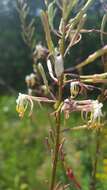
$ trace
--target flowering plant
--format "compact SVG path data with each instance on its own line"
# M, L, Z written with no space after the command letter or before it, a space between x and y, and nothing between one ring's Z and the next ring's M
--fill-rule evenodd
M78 0L54 0L52 1L44 0L46 10L41 10L41 18L46 38L46 47L41 44L42 43L35 44L34 37L34 29L33 22L27 25L26 23L28 10L28 6L24 0L18 0L19 9L19 13L21 20L23 35L25 41L29 46L31 48L33 61L33 73L27 76L26 76L25 80L28 88L28 94L21 94L20 92L16 102L17 104L16 108L18 112L20 117L23 117L29 104L30 110L29 116L33 113L34 102L43 102L52 104L53 112L50 114L55 118L56 124L55 129L53 129L54 139L54 144L52 160L52 175L49 190L70 189L71 187L71 180L75 185L75 189L82 189L81 185L77 181L72 168L67 165L64 152L64 145L63 147L65 141L62 137L61 132L62 131L61 120L62 115L64 112L64 118L67 119L72 116L72 112L80 112L82 118L85 122L85 125L73 128L70 130L85 129L83 128L96 130L96 133L100 133L103 128L104 124L103 102L106 100L106 89L103 89L95 84L102 84L106 83L107 79L107 73L105 72L100 74L86 75L79 75L79 69L91 63L95 60L101 56L105 57L104 56L107 52L107 46L104 46L91 55L85 60L74 67L69 68L65 70L65 61L67 56L69 56L70 49L81 41L82 37L82 33L90 32L86 29L83 29L85 22L87 18L87 11L93 2L93 0L87 0L82 7L78 13L76 13L74 17L71 17L71 14L75 8L78 3ZM61 161L63 165L65 173L68 178L68 183L64 184L61 182L57 182L56 176L58 161ZM93 91L96 89L99 91L100 95L96 100L83 97L87 91ZM92 182L90 186L90 190L95 190L96 186L96 159L95 164L93 168L92 177ZM60 10L61 16L58 28L54 28L54 21L56 14ZM69 93L65 99L64 98L63 94L67 92L64 91L67 84L69 87ZM53 35L57 36L57 45L55 45L52 39L52 31ZM51 144L50 146L47 138L47 143L51 150ZM98 30L102 35L104 30L100 29L103 31ZM47 65L47 71L44 66L45 62ZM80 94L83 98L79 99ZM75 71L78 71L78 74L75 74Z

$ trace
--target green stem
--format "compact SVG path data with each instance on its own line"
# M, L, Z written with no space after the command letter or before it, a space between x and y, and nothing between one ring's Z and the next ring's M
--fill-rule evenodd
M96 176L98 161L100 146L100 129L97 133L96 140L96 147L95 158L93 166L92 176L91 177L90 190L96 190Z
M60 143L60 133L61 119L61 110L59 110L56 115L56 140L55 149L54 158L52 172L52 177L51 181L50 190L53 190L54 189L56 174L58 159L59 145ZM62 76L59 81L59 93L58 97L59 105L60 105L62 97L62 90L63 76Z
M80 69L80 68L85 66L93 62L98 58L103 55L107 53L107 45L104 46L104 47L98 50L94 53L90 55L87 59L82 62L75 67L76 69Z
M60 135L60 112L58 112L56 122L57 120L56 131L57 135L56 133L56 139L55 152L55 156L53 164L52 177L50 189L51 190L55 189L54 188L56 173L57 166L58 156L59 147Z
M60 140L60 134L61 118L61 109L58 109L58 112L56 114L56 140L55 147L54 158L52 172L52 176L51 181L50 190L53 190L54 189L56 174L58 159L59 148ZM63 73L62 76L59 78L58 83L59 81L58 101L58 107L61 103L62 99L62 92L63 80L63 76L64 78ZM61 52L62 57L64 57L64 52L65 46L64 48L65 40L65 28L66 24L64 19L63 22L64 26L63 31L64 29L63 34L61 41L61 44L59 48L60 50L60 54Z

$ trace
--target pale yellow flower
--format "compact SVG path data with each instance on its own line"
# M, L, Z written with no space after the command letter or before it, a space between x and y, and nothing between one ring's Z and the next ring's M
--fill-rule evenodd
M17 105L16 106L16 110L19 114L19 117L23 118L21 117L23 117L25 112L27 108L29 103L30 103L30 110L29 115L33 114L32 113L33 107L33 102L29 95L24 94L20 93L19 94L19 95L16 101Z
M79 81L72 81L70 84L70 88L71 98L74 98L78 95L79 91Z

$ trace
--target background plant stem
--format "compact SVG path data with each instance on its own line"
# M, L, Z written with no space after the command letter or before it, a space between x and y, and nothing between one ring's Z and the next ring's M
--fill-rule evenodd
M90 190L96 190L96 177L97 167L99 154L100 148L100 130L97 131L96 140L96 147L95 158L93 166L92 176L91 177Z

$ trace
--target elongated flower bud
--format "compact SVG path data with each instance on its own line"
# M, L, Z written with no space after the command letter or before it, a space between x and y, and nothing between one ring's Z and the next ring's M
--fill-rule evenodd
M38 66L38 68L40 72L43 79L45 85L46 85L48 91L49 89L48 80L47 80L45 72L43 67L41 63L39 63Z
M64 65L62 55L60 54L59 56L58 54L55 58L55 73L57 77L60 77L64 71Z

